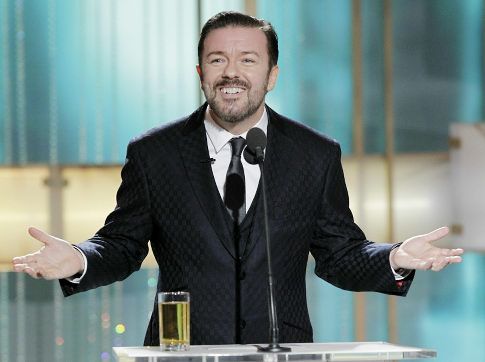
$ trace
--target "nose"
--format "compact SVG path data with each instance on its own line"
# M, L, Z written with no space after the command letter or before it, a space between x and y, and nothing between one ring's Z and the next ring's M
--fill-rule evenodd
M223 77L228 78L238 78L238 70L237 65L235 61L228 61L225 67L224 66Z

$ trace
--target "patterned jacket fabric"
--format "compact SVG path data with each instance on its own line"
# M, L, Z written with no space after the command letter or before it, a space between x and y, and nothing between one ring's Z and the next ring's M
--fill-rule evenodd
M151 130L130 142L117 196L117 206L94 237L78 245L88 258L87 273L79 284L60 281L65 296L122 280L138 269L148 252L149 240L159 267L157 291L185 290L191 292L191 344L233 344L238 333L241 343L265 343L269 341L266 252L264 234L263 206L259 190L241 227L244 238L239 251L235 246L231 223L216 186L210 165L204 122L205 104L188 117ZM276 286L280 342L311 342L313 337L307 308L305 278L307 263L310 253L316 261L315 273L324 280L340 288L355 291L373 291L396 295L406 295L412 281L413 273L400 283L396 283L388 259L392 245L369 242L353 220L340 159L340 147L336 142L301 124L283 117L267 107L269 119L264 173L266 182L271 234L272 261ZM157 296L145 339L145 345L159 345Z

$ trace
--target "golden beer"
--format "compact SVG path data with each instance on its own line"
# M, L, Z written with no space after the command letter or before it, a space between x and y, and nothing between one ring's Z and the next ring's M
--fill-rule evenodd
M175 293L159 293L163 294L159 300L158 306L159 320L160 345L163 350L174 351L179 351L188 350L190 343L190 306L188 293L180 292ZM186 294L185 296L180 294Z

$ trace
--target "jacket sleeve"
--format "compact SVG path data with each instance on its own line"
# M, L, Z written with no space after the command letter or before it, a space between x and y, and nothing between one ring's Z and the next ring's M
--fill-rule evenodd
M316 263L315 272L317 276L340 288L355 291L373 291L404 296L407 292L414 276L414 271L403 280L396 281L390 266L389 257L393 244L376 243L369 241L359 227L354 223L353 216L349 208L349 200L340 158L341 154L340 147L335 143L335 150L328 166L322 192L320 209L313 235L310 249Z
M79 284L72 283L66 280L60 280L61 287L65 296L112 283L126 278L133 272L139 269L148 252L148 243L152 230L149 193L146 176L141 163L141 159L135 148L136 144L132 142L128 147L126 160L121 173L122 181L117 193L117 204L115 209L107 218L105 224L92 238L76 245L87 256L87 271Z

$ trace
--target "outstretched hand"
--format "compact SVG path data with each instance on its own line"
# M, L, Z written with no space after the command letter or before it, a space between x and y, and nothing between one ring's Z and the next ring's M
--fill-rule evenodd
M84 262L80 252L75 249L69 242L52 236L35 227L30 227L28 230L31 236L44 244L39 251L26 255L13 258L13 267L15 272L25 272L34 278L55 279L61 279L70 277L82 271L84 267Z
M442 238L449 233L448 227L443 227L426 234L412 237L403 242L400 246L392 251L390 257L391 266L395 270L400 268L407 269L429 270L440 271L449 264L460 263L462 260L461 256L464 251L460 248L454 249L438 248L431 243Z

